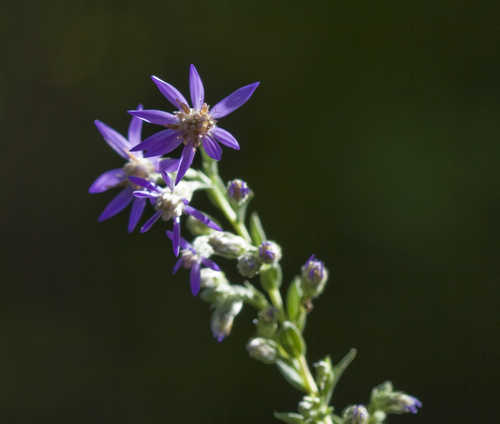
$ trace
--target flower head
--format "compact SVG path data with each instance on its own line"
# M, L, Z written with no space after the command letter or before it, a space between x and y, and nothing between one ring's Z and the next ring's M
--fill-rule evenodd
M173 275L177 272L181 266L187 269L190 269L190 285L192 294L195 296L199 293L201 282L201 269L202 265L216 271L220 271L220 269L216 263L208 258L213 254L213 249L208 244L206 236L202 236L195 239L192 245L183 238L180 238L180 244L181 248L180 253L180 257L177 261L173 269ZM174 234L169 230L166 235L173 241Z
M223 153L219 143L239 151L239 145L234 136L227 131L217 126L217 119L224 117L240 107L250 98L259 84L258 82L242 87L223 99L211 108L204 102L204 85L194 65L190 65L190 91L192 103L192 108L180 92L170 84L152 75L152 79L160 91L177 110L174 114L158 110L139 110L129 111L129 113L147 122L163 126L167 128L145 139L140 145L134 147L134 151L145 151L144 157L159 156L171 152L180 145L184 145L179 165L175 185L179 182L191 165L197 148L201 145L209 157L219 161Z
M199 188L199 183L183 181L173 188L169 183L171 181L166 170L162 174L168 187L163 187L139 177L129 177L130 181L141 189L133 192L134 197L150 199L153 204L156 211L146 222L141 228L139 232L143 233L149 230L155 222L161 219L165 221L173 220L173 231L172 242L174 254L178 257L181 245L180 226L180 217L184 214L192 216L209 227L218 231L223 231L218 225L201 212L194 208L189 203L195 190Z
M128 227L129 232L133 231L141 217L146 203L145 199L137 198L135 200L133 195L134 187L127 178L131 176L141 178L148 180L156 178L158 169L159 162L157 158L144 158L141 152L131 153L132 148L141 142L142 121L136 117L132 117L128 131L128 139L123 136L99 120L95 120L95 125L107 143L112 149L127 161L122 168L113 169L105 172L96 179L89 189L91 194L104 192L112 188L122 188L119 194L114 198L108 204L99 217L99 222L109 219L123 210L131 203L132 204ZM142 110L142 105L138 105L138 110Z

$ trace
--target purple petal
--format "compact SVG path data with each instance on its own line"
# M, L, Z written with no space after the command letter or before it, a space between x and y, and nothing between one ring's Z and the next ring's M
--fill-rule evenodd
M240 107L249 100L253 93L260 83L257 82L252 84L245 86L235 91L228 96L223 99L213 107L210 111L211 117L217 119L226 116L234 111Z
M200 264L199 262L194 262L191 268L190 275L190 281L191 291L194 296L195 296L199 293L201 281Z
M97 128L108 145L112 148L121 156L126 159L129 159L128 152L130 149L130 145L128 141L120 134L99 120L95 120L94 122Z
M133 192L133 196L137 198L143 199L144 198L155 199L159 196L157 194L149 192L150 191L141 190L137 190Z
M174 188L173 182L168 174L168 172L174 172L178 169L180 161L179 159L168 158L163 160L159 163L159 167L158 167L163 178L168 187L173 190Z
M118 195L114 197L111 201L105 208L99 217L97 221L101 222L110 218L117 214L129 205L133 198L132 193L132 187L127 187L121 191Z
M149 123L160 125L164 125L177 124L179 119L173 114L158 110L129 110L128 113L140 119Z
M89 188L89 193L99 193L103 192L120 184L126 180L126 175L122 168L110 170L105 172L98 177Z
M180 245L182 249L192 249L192 248L191 244L184 239L185 238L180 237ZM172 240L174 235L172 231L168 231L167 229L166 233L169 239Z
M189 82L190 86L190 92L192 103L194 109L201 109L202 105L204 101L204 87L201 79L194 65L190 64L190 75L189 73L190 80Z
M142 120L134 116L131 120L128 130L128 140L131 146L135 146L141 142ZM137 109L142 111L143 107L140 103L139 104Z
M201 212L189 205L184 206L184 212L187 214L192 216L207 226L218 231L222 231L222 229L214 222Z
M205 136L202 141L203 147L206 153L212 158L216 160L220 160L222 156L222 149L218 143L210 137L206 136Z
M238 142L232 134L222 128L216 127L212 130L211 134L216 138L216 140L225 145L233 149L237 150L241 149Z
M175 149L182 141L180 137L178 137L178 132L170 129L166 129L158 132L147 138L141 143L135 146L130 151L147 150L165 149L167 153Z
M154 215L149 218L143 225L140 229L140 232L143 233L148 231L156 221L160 218L161 214L161 211L156 211Z
M177 174L175 184L177 185L178 183L183 177L191 165L193 161L196 149L189 145L185 145L182 153L178 171Z
M159 167L160 171L175 172L178 168L180 160L178 159L171 158L168 158L164 159L160 162Z
M182 108L181 104L189 105L183 95L174 87L170 84L166 82L155 76L150 77L156 85L160 91L170 102L173 105L179 109L183 109Z
M129 219L128 230L129 233L133 232L135 228L143 213L146 204L146 200L145 199L135 198L132 204L131 211Z
M174 255L177 257L179 255L180 247L180 238L181 240L180 233L180 219L181 218L177 217L174 219L173 228L172 243Z
M178 259L173 269L172 274L176 274L176 273L179 269L183 263L183 259L182 257Z
M131 176L127 179L133 183L139 186L146 188L151 191L160 192L160 190L157 185L145 179L140 177Z
M218 265L213 261L209 259L205 258L202 259L202 264L205 266L210 268L216 271L220 271L220 269Z

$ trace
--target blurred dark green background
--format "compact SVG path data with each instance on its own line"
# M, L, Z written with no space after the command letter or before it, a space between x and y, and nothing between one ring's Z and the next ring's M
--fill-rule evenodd
M2 286L0 317L0 419L6 423L272 423L272 410L295 410L299 397L274 370L249 359L243 346L253 330L250 310L241 314L229 339L218 345L210 336L208 306L189 294L186 272L170 277L173 260L168 242L159 228L146 235L127 235L125 214L100 225L95 221L111 195L89 196L86 189L101 171L120 166L121 160L105 144L92 123L96 117L125 133L129 118L125 112L140 102L151 108L170 108L148 78L155 73L187 93L189 63L196 63L204 81L210 105L242 85L258 80L263 81L251 101L224 121L224 126L240 139L241 152L225 150L221 167L224 178L244 177L257 194L253 206L259 210L269 235L284 246L284 273L289 280L312 252L327 262L333 277L311 316L307 333L312 361L329 352L337 360L353 345L360 354L344 377L333 400L338 407L367 400L371 387L387 379L423 400L424 408L418 416L393 417L391 423L465 423L496 422L499 372L499 269L500 39L499 2L440 1L436 2L232 1L161 1L153 2L98 1L15 1L1 7L2 65L0 71L0 117L3 131ZM158 128L145 127L146 135Z

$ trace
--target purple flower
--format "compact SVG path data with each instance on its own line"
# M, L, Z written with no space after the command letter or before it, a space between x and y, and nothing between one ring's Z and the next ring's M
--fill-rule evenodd
M153 81L161 92L173 106L179 110L172 114L158 110L142 110L128 111L132 115L140 118L147 122L164 126L167 128L147 138L139 145L134 147L133 151L145 151L144 157L159 156L171 152L181 144L184 144L175 184L179 182L191 165L197 148L202 145L207 155L218 161L222 155L221 143L235 150L239 150L239 144L233 135L216 125L218 119L228 115L248 101L259 84L258 82L243 87L235 91L211 108L204 101L204 87L201 79L194 65L190 65L190 92L192 103L192 108L180 92L174 87L155 76L152 76Z
M92 194L104 192L112 188L122 188L119 194L111 200L98 218L99 222L109 219L120 212L132 203L131 211L128 226L128 231L132 232L136 226L142 215L146 203L145 199L138 198L134 199L133 193L134 189L133 185L129 182L128 177L134 176L149 180L158 169L158 159L154 158L150 159L144 158L141 152L131 154L131 149L141 142L142 121L136 117L132 117L128 130L128 139L123 136L99 120L95 120L95 125L105 140L112 149L127 161L123 167L107 171L98 177L90 187L88 192ZM138 105L138 110L142 110L142 105Z
M173 220L173 230L172 243L175 256L178 256L181 244L180 227L180 217L184 214L190 215L209 227L218 231L223 231L218 225L201 212L189 205L189 203L196 188L197 183L193 182L183 182L174 187L171 186L171 181L168 177L168 173L164 171L162 174L168 187L162 187L152 182L139 177L129 177L130 182L145 189L133 191L133 196L140 199L150 199L157 211L144 223L139 232L143 233L149 230L155 222L161 219L165 221ZM177 165L177 160L169 160L168 165L173 167Z
M213 251L208 245L197 248L189 243L184 238L180 238L180 245L182 249L180 252L180 257L177 261L173 269L173 275L177 272L182 265L185 269L190 269L190 285L192 294L195 296L199 293L201 281L201 266L203 265L216 271L220 271L220 269L216 263L209 259L209 257ZM168 236L173 242L174 238L174 234L170 231L167 231Z

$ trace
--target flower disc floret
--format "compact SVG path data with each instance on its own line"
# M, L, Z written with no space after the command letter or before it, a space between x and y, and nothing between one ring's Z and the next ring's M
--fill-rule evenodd
M178 124L169 124L165 127L175 130L179 133L178 137L182 139L182 143L186 146L190 146L197 148L202 144L203 138L209 134L211 130L215 127L216 121L210 116L208 106L205 102L200 110L194 109L183 103L181 105L181 110L174 113L178 120Z

